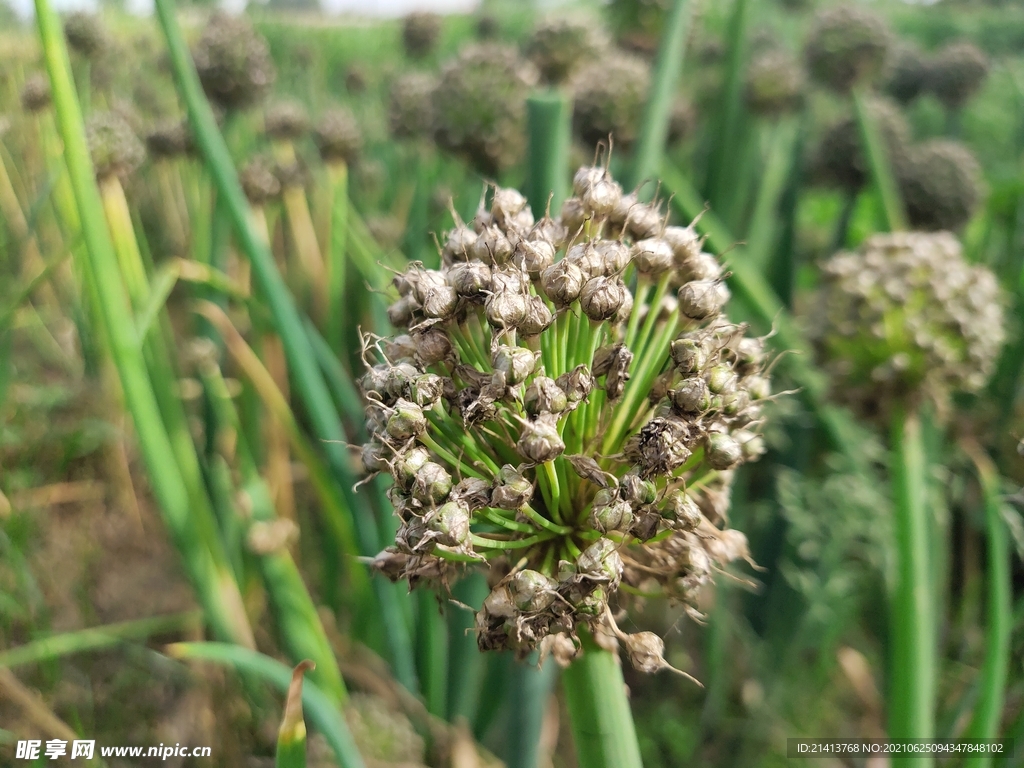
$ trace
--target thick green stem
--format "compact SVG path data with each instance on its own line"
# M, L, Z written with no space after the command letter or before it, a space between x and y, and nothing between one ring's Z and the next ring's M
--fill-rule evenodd
M1010 549L1008 535L1001 513L1001 496L998 473L991 461L977 446L971 446L968 451L974 460L982 487L985 509L987 541L986 650L981 672L979 697L972 720L964 737L971 739L997 739L1003 710L1007 678L1010 660L1010 642L1013 623L1011 595ZM992 761L991 754L975 754L965 760L965 768L988 768Z
M567 196L571 131L571 106L566 95L556 89L533 94L527 99L529 152L529 176L528 199L535 217L539 218L550 202L551 208L557 212Z
M926 464L920 420L915 410L898 409L892 416L891 433L895 548L897 564L891 602L890 652L891 656L888 704L889 737L894 739L931 738L935 736L934 704L935 700L936 632L930 581ZM933 758L923 756L912 759L894 758L893 765L908 764L928 768L934 763Z
M907 229L906 217L898 186L893 173L894 169L884 139L865 95L856 90L853 94L853 102L864 153L868 162L871 176L882 203L883 213L885 218L884 227L887 231L898 231Z
M576 749L577 763L580 768L642 768L640 753L626 689L618 659L611 653L602 649L588 636L583 636L584 654L563 672L563 687Z

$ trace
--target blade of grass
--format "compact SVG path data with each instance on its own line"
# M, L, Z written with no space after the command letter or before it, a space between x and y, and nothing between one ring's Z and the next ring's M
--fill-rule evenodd
M660 168L668 134L676 88L682 71L691 11L689 0L675 0L665 25L647 103L629 180L631 185L636 186L646 179L655 175Z
M235 668L239 672L253 674L283 693L287 693L291 684L292 670L281 662L252 650L223 643L178 643L170 645L165 649L166 655L179 660L208 661ZM302 688L302 703L305 714L309 721L324 737L332 749L342 768L365 768L365 764L359 753L346 723L336 705L311 681L307 681Z
M987 542L985 655L981 670L979 696L972 719L964 737L970 739L993 739L998 737L1004 706L1007 681L1010 664L1010 645L1013 622L1011 590L1010 549L1009 540L1001 510L1002 500L999 474L993 463L977 444L968 444L964 447L974 463L982 489L985 512ZM991 755L978 753L967 757L965 768L988 768L992 763Z
M926 462L920 419L914 410L898 409L892 416L890 440L892 455L896 573L891 602L890 654L888 706L889 737L895 739L927 739L935 736L935 676L937 637L931 597ZM933 757L922 755L911 758L893 758L893 765L922 765L926 768L934 764Z
M708 169L706 190L708 198L717 209L726 210L729 202L727 192L738 180L737 159L741 158L740 135L740 126L743 110L743 81L746 58L746 34L749 15L749 0L734 0L727 35L728 58L723 91L715 132L715 143Z
M278 734L275 762L276 768L306 768L306 727L303 719L302 700L303 677L306 671L315 669L315 664L310 660L304 660L294 668L285 704L284 712Z
M343 333L346 315L344 303L347 275L347 254L346 249L349 213L348 180L348 165L343 161L333 161L328 164L327 170L330 207L330 227L328 243L327 270L327 315L325 321L325 335L333 348L341 350L344 338Z
M868 102L868 98L864 92L855 89L853 95L853 103L862 142L869 166L872 181L881 200L884 217L883 225L886 231L899 231L907 229L906 215L887 149L881 133Z
M205 542L200 540L192 524L190 495L179 466L168 458L174 455L141 351L135 344L134 323L95 180L81 116L70 75L70 66L58 18L47 0L36 0L36 14L70 181L86 247L84 251L89 284L96 295L109 348L118 371L127 404L132 416L153 489L211 626L218 637L252 646L254 641L238 590L229 573L220 570Z

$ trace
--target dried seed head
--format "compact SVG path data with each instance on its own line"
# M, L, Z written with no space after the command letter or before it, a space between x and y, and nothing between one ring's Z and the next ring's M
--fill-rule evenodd
M245 165L239 175L239 179L246 197L252 205L259 206L278 196L281 190L281 184L274 172L274 167L271 161L263 156L256 156Z
M909 104L925 90L928 84L929 64L919 49L905 43L900 43L890 55L887 65L885 92L898 102L902 104Z
M554 318L543 299L538 296L529 296L526 316L517 329L522 336L527 338L539 335L550 326Z
M930 140L910 149L907 161L898 168L898 179L909 222L915 229L930 230L957 230L967 223L976 209L982 194L982 169L970 149L958 142L946 140Z
M192 153L195 146L187 120L175 119L161 122L153 126L145 137L146 148L150 156L155 159L162 158L173 158Z
M77 53L87 59L95 59L109 43L107 32L101 20L97 14L80 11L70 13L65 19L63 27L69 47Z
M674 261L674 250L667 240L660 238L651 238L635 242L632 249L632 258L639 272L655 276L659 276L672 268Z
M945 46L929 63L925 80L928 90L932 93L950 110L959 110L979 90L987 75L989 68L989 62L985 53L970 42L961 42Z
M266 109L264 117L264 128L266 133L270 138L286 141L293 141L305 134L309 126L309 120L305 109L295 101L285 100L273 103Z
M590 24L579 20L563 18L556 18L539 22L525 46L525 53L538 69L544 82L552 84L559 84L564 82L583 64L596 58L604 47L605 42L599 31Z
M532 416L536 416L542 413L550 413L559 414L568 407L568 401L565 393L554 380L546 376L536 376L525 390L524 399L524 409Z
M436 121L435 108L435 93L439 84L434 76L426 73L413 71L404 73L395 79L390 87L388 106L388 123L392 135L399 139L417 139L432 135Z
M806 63L812 76L821 83L837 91L844 92L859 84L869 83L882 72L890 44L890 33L883 19L872 11L858 5L844 4L820 10L817 14L804 51Z
M39 72L31 74L27 77L23 86L20 97L23 108L30 113L38 112L48 107L51 101L51 95L49 81L44 73Z
M525 319L530 305L525 295L508 291L500 291L489 296L485 303L485 315L489 324L496 328L517 328Z
M761 53L753 58L747 73L746 92L746 103L754 114L770 117L776 117L799 106L806 86L803 71L787 52L779 49L773 49Z
M565 445L559 433L555 416L551 414L542 414L535 419L525 423L516 446L518 453L527 460L537 464L541 464L552 460L563 453L565 449Z
M573 79L574 102L573 119L575 132L586 146L595 146L612 135L617 146L628 147L635 141L649 90L650 70L648 63L637 57L609 52L580 70Z
M112 177L125 178L140 165L145 157L145 149L132 127L121 115L115 112L100 112L95 114L88 120L86 128L86 137L97 178L101 180Z
M323 114L316 126L314 137L322 158L328 163L335 162L354 163L363 147L362 132L353 113L348 108L333 108Z
M203 87L208 97L226 110L244 109L261 100L275 80L276 72L265 40L254 29L246 17L217 12L211 17L193 51L193 58Z
M815 176L826 184L852 190L858 190L866 183L869 170L868 160L863 150L859 126L855 116L851 114L825 131L816 150L813 166ZM911 140L909 127L905 118L896 105L884 99L869 99L866 104L878 129L894 168L899 168L905 163Z
M402 33L403 44L407 55L411 58L418 59L424 58L432 52L436 45L441 32L442 18L439 14L428 12L414 12L407 15L403 20Z

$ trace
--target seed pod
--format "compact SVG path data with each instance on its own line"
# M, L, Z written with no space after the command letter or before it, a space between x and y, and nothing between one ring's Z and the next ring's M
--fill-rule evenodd
M624 449L625 457L638 465L641 475L648 478L669 473L681 466L692 453L687 444L690 437L689 429L685 423L674 418L654 417L642 428L639 433L628 440Z
M524 395L524 407L527 413L532 416L536 416L542 413L550 413L559 414L567 408L568 401L565 393L554 380L546 376L536 376L526 389Z
M407 440L422 434L426 431L427 421L420 406L401 398L397 402L394 409L387 422L387 433L396 440Z
M441 465L428 460L416 473L411 488L411 493L416 500L427 506L432 506L443 502L447 497L452 487L452 477Z
M662 215L657 206L640 203L635 203L630 207L625 223L626 231L636 240L660 237L664 224Z
M531 337L539 335L551 325L554 319L551 312L542 298L538 296L529 296L528 301L527 314L517 330L524 337Z
M518 452L523 458L536 464L540 464L551 461L564 452L565 445L558 431L556 417L551 414L543 414L534 420L525 423L516 447Z
M653 505L647 505L636 510L633 523L628 530L629 534L641 542L646 542L656 536L661 528L662 519Z
M742 448L743 458L743 462L750 462L755 461L766 453L767 449L765 442L762 436L754 432L747 430L738 430L732 434Z
M364 469L367 473L372 473L384 471L388 469L386 458L390 453L383 445L372 440L364 445L361 450L361 458Z
M508 585L512 599L518 610L527 613L535 613L547 609L555 600L558 584L554 580L535 570L524 569L516 573L510 580Z
M606 490L615 484L614 475L601 469L596 460L588 456L578 454L565 457L578 476ZM610 504L615 498L614 490L610 490L602 504Z
M456 262L467 262L471 260L472 249L478 237L476 232L464 224L460 224L449 232L442 250L442 258L446 264L452 264ZM449 278L451 273L449 270Z
M403 454L398 455L392 465L392 474L398 487L407 491L411 488L419 471L431 461L430 452L421 446L415 446Z
M603 256L599 253L591 242L574 244L566 253L563 263L572 263L579 267L587 279L604 275L605 263Z
M623 564L614 542L606 538L600 538L582 552L577 561L577 566L579 574L593 580L608 582L612 589L616 588L621 579L623 568Z
M671 356L678 372L684 376L691 376L702 373L707 365L709 356L706 345L701 341L686 337L674 339L670 347Z
M491 212L492 216L499 227L507 227L528 205L526 198L518 191L514 189L497 187L492 200Z
M622 476L619 482L619 488L621 497L633 506L637 507L651 504L657 499L657 490L655 485L652 481L644 479L636 472L631 471Z
M629 369L634 357L633 353L621 343L601 347L595 355L593 363L593 374L597 376L606 375L605 391L610 401L615 401L622 396L625 384L630 378Z
M464 261L452 265L447 272L447 279L449 283L459 296L472 299L482 298L486 293L491 291L492 285L492 275L491 268L485 264L477 261Z
M649 674L653 674L669 666L664 657L664 642L657 634L647 631L622 636L622 639L632 666L637 670Z
M775 118L798 107L802 100L806 87L803 70L787 51L775 49L763 52L753 57L748 68L745 93L747 106L756 115L771 118Z
M697 503L684 491L678 490L670 494L660 512L666 520L670 521L675 529L681 531L695 531L699 526L703 517Z
M696 260L701 252L701 246L703 239L692 226L685 227L675 226L670 226L665 228L661 236L671 247L676 268L685 274L689 269L689 265Z
M741 383L752 400L756 401L761 400L765 400L771 396L771 386L770 379L764 376L757 375L744 378Z
M492 272L492 291L496 293L503 292L508 292L525 295L528 291L529 282L525 273L516 266L509 264L502 267L493 267Z
M491 505L497 508L513 511L520 509L529 502L533 494L533 485L527 478L511 465L505 464L501 469L492 490L490 500Z
M711 468L717 470L725 470L733 468L739 464L743 458L742 446L728 433L712 433L705 442L705 459Z
M429 318L445 320L453 316L458 306L458 295L454 289L449 286L431 287L424 296L422 308L424 315Z
M711 406L711 395L707 383L700 376L685 380L675 389L670 392L673 407L681 414L699 414L708 411Z
M539 278L542 272L553 264L556 250L554 246L546 240L535 240L523 239L517 244L513 258L515 262L535 280Z
M536 354L527 348L502 345L496 348L492 356L492 366L495 371L504 374L506 384L512 386L522 383L533 371L536 364Z
M607 533L613 531L627 531L633 523L633 510L629 503L623 499L613 498L609 504L593 505L590 515L590 523L593 528L601 533Z
M486 507L491 505L492 484L480 478L465 478L453 487L449 495L449 500L465 502L471 511Z
M511 591L507 583L501 583L496 586L484 600L478 619L479 624L482 613L485 621L490 617L499 618L513 618L516 614L517 609L511 595Z
M616 316L625 301L628 290L623 282L618 278L595 277L587 281L583 288L580 298L581 309L592 321L599 322L611 319Z
M601 257L602 267L602 274L609 277L617 275L623 271L628 265L631 257L630 248L623 242L616 240L601 240L594 243L594 248Z
M571 237L582 229L586 221L590 218L591 214L579 198L570 197L563 202L560 213L560 217L568 232L568 236Z
M568 236L567 228L562 221L553 219L546 215L538 221L537 221L527 238L533 242L545 241L554 247L557 252L564 244Z
M413 381L410 390L410 399L424 409L428 409L439 402L443 394L444 384L441 376L430 373L418 375Z
M970 220L977 207L982 194L982 173L979 163L969 148L959 142L943 140L930 140L911 149L907 161L898 170L898 179L909 222L915 229L935 231L940 230L957 231Z
M565 373L556 378L556 383L566 394L569 405L574 406L587 398L594 388L594 378L586 365L579 365L570 372Z
M470 535L470 521L471 517L468 506L464 502L450 501L441 506L426 518L426 523L429 530L436 534L436 542L442 545L452 547L460 547L469 543Z
M674 259L674 252L668 241L662 238L650 238L635 242L632 249L632 258L637 269L640 273L659 276L672 268Z
M416 347L416 360L419 365L425 368L438 363L456 360L457 356L450 340L445 332L439 328L435 327L417 332L413 337Z
M541 287L548 299L552 301L557 307L565 307L577 300L582 292L586 277L580 267L563 259L543 271L541 275Z
M389 322L396 328L404 328L409 327L413 320L416 312L420 309L419 303L411 294L400 298L388 307L387 312Z
M722 364L712 367L707 374L707 383L708 389L711 393L722 395L733 392L736 388L738 380L736 374L730 366Z
M575 173L573 180L573 194L580 199L584 208L598 218L602 218L611 213L622 197L622 187L614 181L606 169L601 167L582 167Z
M413 381L420 373L415 366L408 363L400 363L386 369L385 375L383 380L382 393L388 400L393 401L408 395Z
M730 293L725 284L719 281L701 281L687 282L679 292L679 302L682 313L687 317L697 320L703 320L717 315L728 301Z
M470 253L475 260L488 264L501 265L508 263L512 256L514 250L512 244L498 225L490 225L484 229L470 247Z
M529 306L526 296L508 291L500 291L489 296L485 303L485 315L488 322L493 328L516 328L522 323L526 316Z

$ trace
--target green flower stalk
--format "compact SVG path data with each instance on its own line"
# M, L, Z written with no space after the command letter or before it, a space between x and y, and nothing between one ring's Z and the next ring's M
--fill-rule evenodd
M765 450L757 430L770 389L764 345L721 312L730 297L718 259L702 250L702 240L692 227L669 226L659 207L636 202L599 166L578 170L560 217L535 220L524 197L514 189L494 188L490 209L481 207L471 224L457 223L444 242L438 271L413 264L393 280L398 297L389 310L390 319L405 332L388 339L367 336L363 384L370 441L362 450L366 471L392 475L391 500L402 522L395 541L372 564L391 578L448 586L467 566L486 569L492 589L476 617L478 645L485 650L511 649L521 658L538 648L566 663L579 652L583 636L622 641L634 666L648 672L666 667L659 637L620 632L610 616L630 592L661 593L695 610L695 596L717 568L747 554L743 534L724 529L731 470Z
M859 85L867 85L882 72L890 44L890 33L883 19L871 11L857 5L844 4L822 10L817 13L804 50L807 67L813 79L832 90L844 93Z

